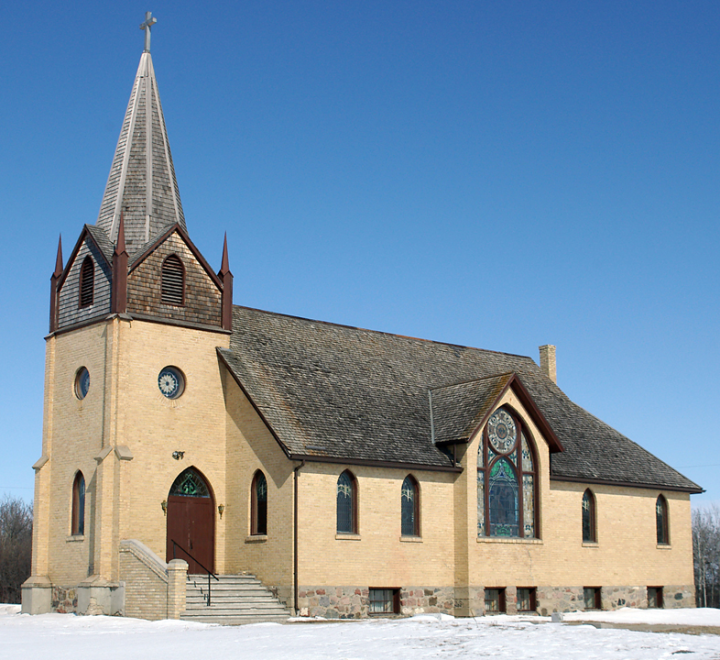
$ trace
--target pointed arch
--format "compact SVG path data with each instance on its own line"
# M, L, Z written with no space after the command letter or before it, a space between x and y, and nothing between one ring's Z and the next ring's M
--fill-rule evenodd
M401 536L420 536L420 493L418 481L411 475L408 475L403 481L401 489Z
M84 308L92 305L94 297L94 263L92 258L88 254L83 261L81 268L79 294L79 307Z
M584 543L597 543L596 513L596 500L593 492L588 487L583 494L582 501L582 534Z
M183 263L177 254L172 254L165 259L161 267L162 277L162 288L161 299L163 303L179 306L185 305L185 268Z
M519 416L508 406L504 406L493 412L483 430L477 456L477 533L479 537L491 536L529 538L539 538L537 456L534 440Z
M85 503L85 480L82 472L78 470L75 475L73 483L72 492L71 532L72 536L80 536L84 535Z
M253 478L251 488L251 535L267 535L267 481L265 476L261 470L257 470Z
M337 483L337 489L336 530L338 534L358 534L357 516L358 496L357 481L354 475L349 470L345 470L339 477Z
M667 545L670 543L669 530L668 507L666 498L661 493L656 500L656 522L657 544L662 545Z

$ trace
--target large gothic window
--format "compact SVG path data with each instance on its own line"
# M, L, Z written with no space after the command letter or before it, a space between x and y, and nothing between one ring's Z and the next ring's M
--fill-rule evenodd
M659 495L656 502L656 519L657 541L658 544L665 545L669 544L669 535L668 512L667 501L663 495Z
M79 307L83 308L92 305L94 296L94 266L92 258L90 256L86 256L82 264L80 276L80 288Z
M478 451L477 490L477 514L478 536L537 538L537 508L536 504L537 472L532 441L517 416L506 408L500 408L491 415L484 430Z
M337 483L337 518L336 531L341 534L346 533L354 534L357 533L357 486L355 478L350 471L345 470L339 477Z
M263 473L258 470L255 474L252 484L251 499L251 535L267 535L267 482Z
M419 513L419 488L415 479L409 474L403 482L401 490L401 536L420 536Z
M72 498L71 533L74 536L80 536L84 535L85 494L85 481L82 472L78 470L73 483Z
M595 498L591 490L587 489L583 494L582 503L582 526L583 542L587 542L592 543L597 542L596 521L596 507Z
M185 270L182 262L178 256L173 254L166 259L162 266L162 302L168 304L179 306L184 305L185 281Z

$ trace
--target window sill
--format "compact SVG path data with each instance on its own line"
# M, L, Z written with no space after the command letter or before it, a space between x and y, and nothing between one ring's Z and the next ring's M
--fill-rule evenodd
M477 543L493 543L516 544L527 544L542 545L543 541L539 539L512 538L506 537L492 537L478 536L476 539Z
M83 542L85 539L84 535L73 535L66 537L66 542L70 543L71 542Z
M423 541L422 537L418 536L401 536L399 540L401 541L399 542L410 543L422 543Z
M269 536L265 535L251 535L247 537L246 536L245 543L262 543L267 541Z
M671 544L657 544L657 549L667 550L671 550L672 548Z
M599 548L599 543L597 542L583 542L581 547L594 548Z
M334 536L336 540L341 540L360 541L362 537L358 534L348 533L338 533Z

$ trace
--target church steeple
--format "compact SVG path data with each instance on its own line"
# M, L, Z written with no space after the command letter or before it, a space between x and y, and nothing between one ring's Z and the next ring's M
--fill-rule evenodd
M96 225L104 230L113 243L117 242L121 212L123 213L127 252L131 255L140 247L158 235L168 226L177 223L186 231L186 227L150 51L150 28L156 21L148 11L145 23L140 26L145 32L145 50L142 54L119 138Z

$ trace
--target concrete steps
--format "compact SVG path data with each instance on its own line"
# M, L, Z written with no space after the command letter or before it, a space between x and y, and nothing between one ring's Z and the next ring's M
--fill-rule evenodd
M257 578L249 574L222 575L219 582L211 578L210 599L211 605L207 606L208 579L206 575L188 575L186 591L186 610L181 618L185 620L230 625L238 625L248 623L271 622L284 623L291 614L278 600Z

